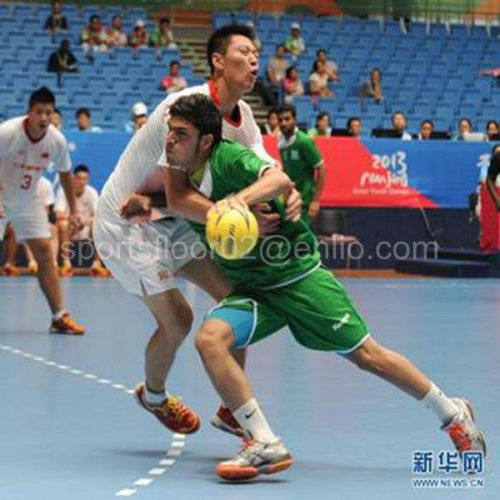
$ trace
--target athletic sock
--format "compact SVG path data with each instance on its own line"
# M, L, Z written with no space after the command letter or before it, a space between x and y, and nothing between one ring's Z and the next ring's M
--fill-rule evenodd
M165 390L164 390L160 392L151 391L145 384L145 399L147 403L158 406L162 404L168 398L167 394Z
M65 315L68 314L67 310L63 309L53 314L53 319L56 321L60 319Z
M426 407L432 409L444 425L448 423L459 413L459 410L453 401L442 392L436 385L431 382L431 387L429 391L422 400Z
M252 398L233 412L233 415L240 425L250 438L265 442L273 442L278 439L271 429L265 417L256 400Z

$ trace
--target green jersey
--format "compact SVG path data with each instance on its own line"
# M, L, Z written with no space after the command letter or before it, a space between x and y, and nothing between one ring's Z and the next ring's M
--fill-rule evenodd
M273 211L279 213L282 218L280 229L276 234L262 238L251 253L239 260L226 260L214 253L214 261L236 286L242 285L246 288L267 289L279 287L302 278L321 264L316 239L304 221L293 222L284 220L285 206L283 201L276 199L269 202ZM241 145L223 140L213 150L206 164L190 177L191 184L201 193L213 201L218 201L238 192L257 181L269 164ZM191 221L192 226L205 242L205 226Z
M303 216L307 215L309 207L316 190L316 184L314 178L314 170L322 163L322 157L313 139L300 130L296 129L294 133L288 140L282 135L279 145L281 159L287 174L295 184L303 199Z

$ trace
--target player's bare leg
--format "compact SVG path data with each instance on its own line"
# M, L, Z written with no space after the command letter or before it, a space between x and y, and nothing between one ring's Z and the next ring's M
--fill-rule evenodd
M177 275L191 282L208 293L212 298L218 302L230 293L232 286L227 278L220 273L213 262L210 259L206 258L195 258L180 269ZM212 417L211 422L217 429L230 433L240 437L244 436L243 430L233 416L231 411L224 401L219 407L215 415ZM246 359L246 349L232 349L231 355L239 366L244 370Z
M146 381L137 386L135 396L140 405L153 414L164 425L175 432L190 433L197 431L200 425L200 420L194 411L166 392L165 383L167 376L175 358L175 353L184 340L190 330L193 316L189 306L180 292L174 289L153 295L144 295L143 300L154 316L157 322L157 328L148 343L145 355L145 365Z
M479 450L485 452L485 443L484 436L474 422L474 417L471 405L468 401L462 398L449 398L423 373L405 357L380 345L372 338L368 338L365 342L346 357L360 368L378 376L401 389L433 410L441 421L443 430L447 432L459 451Z
M52 333L84 334L84 328L74 322L64 308L62 293L52 251L51 242L49 238L35 238L26 241L39 265L38 279L42 290L49 304L53 317L51 329Z
M69 222L68 218L58 218L57 222L57 226L60 246L60 251L62 263L59 272L62 277L72 276L73 272L70 257L71 243Z
M228 406L237 421L245 432L245 436L248 440L240 451L231 459L217 464L216 472L221 478L234 480L243 479L250 479L260 474L271 474L287 469L295 462L280 439L274 434L257 402L254 397L250 384L243 370L235 360L231 353L234 342L233 332L226 322L216 319L212 319L205 322L196 336L196 346L200 354L207 372L214 386L222 399Z
M38 264L29 246L25 243L23 243L23 247L27 261L28 265L28 272L33 275L37 273L38 271Z
M6 229L4 238L6 250L6 257L5 262L3 268L3 274L7 276L18 276L21 272L16 265L17 244L15 236L15 232L11 224L9 222Z

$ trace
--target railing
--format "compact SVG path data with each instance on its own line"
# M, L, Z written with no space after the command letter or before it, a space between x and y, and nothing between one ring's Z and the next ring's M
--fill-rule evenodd
M324 6L336 5L344 14L363 17L368 16L379 16L388 18L401 17L430 21L473 23L477 21L486 21L492 24L500 24L500 0L335 0L324 0ZM186 9L238 11L238 10L259 11L263 2L248 0L120 0L77 0L72 2L66 2L79 6L93 5L108 6L141 7L152 13L161 9ZM311 6L311 0L265 0L266 11L310 12ZM41 4L38 0L25 0L21 3Z

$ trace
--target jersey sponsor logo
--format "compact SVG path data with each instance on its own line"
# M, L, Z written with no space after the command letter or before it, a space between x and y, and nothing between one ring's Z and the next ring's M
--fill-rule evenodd
M301 159L299 157L299 152L295 150L292 150L290 156L292 160L297 160Z
M43 159L47 159L50 158L50 153L48 152L43 152L41 155L42 160Z
M350 317L350 313L346 313L341 319L339 322L333 324L332 327L333 331L337 331L340 329L349 322Z

